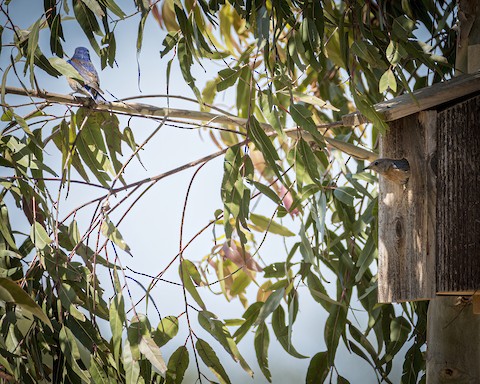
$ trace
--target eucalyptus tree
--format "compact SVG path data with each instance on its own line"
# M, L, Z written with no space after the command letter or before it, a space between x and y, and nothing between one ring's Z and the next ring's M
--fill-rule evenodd
M31 25L24 25L22 12L13 12L16 2L2 2L1 98L3 127L1 137L0 298L6 303L1 309L0 371L1 381L29 383L66 382L182 382L189 365L199 381L231 382L223 360L233 358L252 377L253 371L237 346L247 334L254 333L253 345L261 372L269 382L272 378L268 362L269 344L278 345L295 358L311 360L304 376L308 383L348 382L337 366L337 349L342 342L351 353L370 364L379 382L388 382L394 359L404 359L402 383L417 383L424 375L426 303L378 304L376 299L377 207L375 176L362 171L366 160L376 159L378 137L388 128L372 107L377 102L450 77L454 60L454 1L393 1L232 0L137 0L127 3L110 0L44 0L44 9ZM219 193L223 204L192 238L183 237L183 209L179 252L159 261L150 275L139 275L129 267L131 254L138 263L143 257L129 248L130 234L122 229L122 222L146 193L168 177L195 168L192 183L199 169L216 157L224 160ZM84 80L67 61L74 48L68 26L76 22L88 41L91 57L100 58L101 67L115 67L126 44L115 39L124 22L137 22L136 57L147 54L142 49L145 36L161 36L162 48L152 57L166 74L169 96L156 105L122 100L113 95L108 103L54 92L38 84L38 74ZM163 125L200 129L219 149L197 160L184 153L184 165L138 180L127 172L132 163L154 149L148 146ZM302 306L301 295L310 295L325 311L328 320L317 325L323 329L325 347L312 356L303 355L292 342L292 332L309 332L293 327ZM153 317L145 313L145 305L161 306L154 287L177 285L184 309L177 315ZM206 296L221 292L226 303L239 299L245 310L233 319L222 319L206 303ZM204 231L210 231L213 245L204 259L188 258L186 251ZM285 238L285 253L264 261L266 237ZM174 96L178 79L171 78L172 68L178 68L192 96ZM157 121L157 128L140 144L136 139L143 120ZM190 110L169 107L175 97L197 102ZM346 126L345 116L358 109L367 120ZM257 210L260 197L273 207L268 217ZM356 320L355 308L361 308L368 318L364 326ZM144 295L132 297L131 284L144 286ZM167 343L174 348L170 356L160 353ZM194 78L200 67L209 81ZM164 278L175 269L176 280ZM27 220L11 220L21 212ZM327 289L326 275L335 277ZM152 247L163 247L152 239ZM228 106L220 109L219 99ZM91 190L102 191L93 197Z

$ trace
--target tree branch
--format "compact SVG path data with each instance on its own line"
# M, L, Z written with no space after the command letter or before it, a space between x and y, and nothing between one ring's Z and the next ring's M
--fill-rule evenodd
M217 114L206 112L167 108L158 107L153 105L141 103L127 103L119 101L95 104L91 99L84 97L76 97L69 95L58 94L45 91L26 90L22 88L6 86L5 93L44 99L49 102L75 106L82 106L90 108L97 111L104 111L120 113L141 117L165 118L179 118L188 120L227 125L246 126L248 119L228 115ZM373 161L379 156L375 153L346 142L341 141L325 136L325 140L333 147L358 159ZM311 136L305 131L300 131L296 128L284 129L285 135L297 140L300 136L307 140L312 140ZM331 128L344 126L343 122L339 121L330 123L322 124L317 125L317 129L324 132ZM261 127L271 135L276 135L274 128L270 124L262 122Z

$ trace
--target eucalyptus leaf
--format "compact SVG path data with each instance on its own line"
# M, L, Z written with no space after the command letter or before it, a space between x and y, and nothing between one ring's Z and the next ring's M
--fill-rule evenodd
M8 278L0 277L0 300L4 302L14 304L19 307L23 311L33 315L43 322L45 324L53 331L53 327L47 315L45 314L40 306L19 286L14 282Z
M261 308L257 318L254 325L258 325L264 322L267 317L279 306L282 299L285 293L285 289L286 288L282 287L271 294L265 302Z

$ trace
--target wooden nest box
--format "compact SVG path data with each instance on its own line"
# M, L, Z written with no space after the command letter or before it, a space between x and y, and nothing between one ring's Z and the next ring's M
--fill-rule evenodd
M480 292L480 72L470 75L466 75L413 92L413 96L407 94L377 105L376 110L383 115L389 126L389 131L380 138L380 158L405 158L409 161L411 176L405 188L379 176L379 230L378 237L379 257L378 284L378 301L382 303L430 299L438 295L471 295Z

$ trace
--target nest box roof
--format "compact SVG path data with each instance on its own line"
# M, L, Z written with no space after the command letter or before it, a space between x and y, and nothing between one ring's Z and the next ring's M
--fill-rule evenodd
M458 76L450 80L417 90L377 104L375 106L376 111L382 115L385 121L393 121L427 109L431 109L443 104L480 92L480 71L472 74ZM366 123L367 119L358 111L353 113L342 116L342 120L345 126Z

